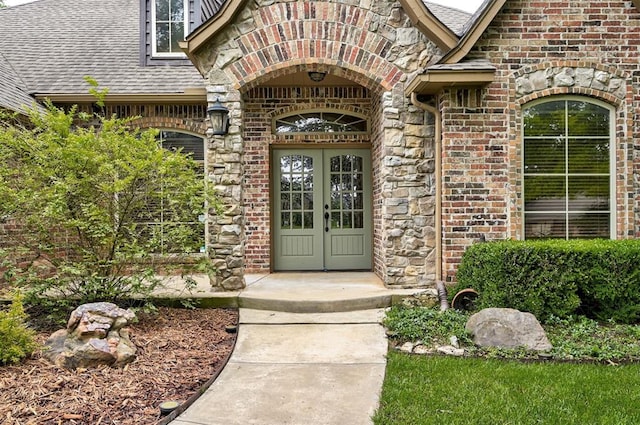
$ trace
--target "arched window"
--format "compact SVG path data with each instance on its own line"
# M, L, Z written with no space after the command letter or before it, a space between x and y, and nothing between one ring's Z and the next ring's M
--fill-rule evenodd
M340 111L306 111L282 116L274 118L274 133L278 134L295 133L365 133L369 130L367 120L365 117L347 113Z
M611 169L612 165L613 109L607 104L583 97L568 97L534 102L523 109L524 203L524 228L525 238L614 238L612 201L614 187Z
M153 247L155 254L182 254L201 253L205 252L205 217L194 215L189 209L181 210L176 217L176 206L172 205L170 209L167 204L171 199L171 193L167 193L162 189L164 195L161 197L155 196L147 200L145 207L139 213L137 222L144 227L143 236L154 241ZM163 130L158 133L158 140L163 148L173 150L179 150L184 154L188 155L201 165L200 169L204 179L204 138L180 132Z

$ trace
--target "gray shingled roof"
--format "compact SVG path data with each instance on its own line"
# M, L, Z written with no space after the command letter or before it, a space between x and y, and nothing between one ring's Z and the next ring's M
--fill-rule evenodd
M40 0L35 2L0 10L0 51L25 83L25 89L31 94L87 93L89 87L82 77L89 74L114 94L183 93L186 88L204 87L204 80L193 66L140 66L140 0Z
M27 94L24 83L20 79L2 53L0 51L0 108L8 109L13 111L24 112L33 106L34 99Z
M457 9L425 1L424 3L433 14L439 20L456 34L456 35L461 36L466 32L466 25L472 16L470 13Z
M182 93L188 88L203 88L204 80L193 66L141 66L140 51L140 0L40 0L35 2L0 10L0 106L19 111L23 105L31 105L33 98L29 95L58 94L87 94L89 87L82 77L88 75L94 77L102 87L108 87L111 94L149 94L153 93L174 94ZM426 3L434 15L458 34L470 17L470 13L430 3Z

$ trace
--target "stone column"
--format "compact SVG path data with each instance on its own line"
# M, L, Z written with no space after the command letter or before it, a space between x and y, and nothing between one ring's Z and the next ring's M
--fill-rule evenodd
M242 204L243 184L243 142L241 130L242 122L242 107L240 93L228 85L210 85L206 88L209 105L218 100L230 110L229 114L230 122L228 134L223 136L212 135L210 129L207 135L208 141L208 180L213 184L222 206L220 213L210 215L208 228L209 240L209 254L214 271L209 274L212 291L230 291L244 288L245 284L243 275L244 263L244 213Z
M385 236L384 240L386 272L385 283L390 286L421 287L434 285L435 279L435 203L433 135L433 125L425 121L425 112L408 104L400 89L384 93L383 102L384 125L383 194L383 213Z

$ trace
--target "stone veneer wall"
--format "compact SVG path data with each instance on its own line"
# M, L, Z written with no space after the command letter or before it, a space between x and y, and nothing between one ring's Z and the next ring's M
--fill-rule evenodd
M425 123L425 112L411 106L402 91L408 77L439 58L443 53L413 26L397 1L371 2L367 0L291 2L287 1L259 0L247 4L237 17L196 54L195 63L208 80L209 103L218 98L232 111L232 132L220 140L211 137L210 171L216 186L222 192L234 227L222 228L213 222L210 237L216 238L215 232L221 229L230 234L211 251L216 262L224 267L227 277L218 276L213 279L213 286L228 288L221 283L232 276L231 287L239 283L237 269L247 266L247 270L266 270L270 263L266 234L268 218L266 174L260 173L269 164L265 157L267 141L258 142L259 135L269 124L264 116L257 116L249 95L255 87L268 87L270 79L296 72L320 70L345 78L376 93L370 105L372 129L371 140L374 170L374 269L388 285L421 286L432 284L434 279L433 160L432 136ZM279 104L265 104L266 112L273 113Z
M616 233L618 238L640 237L640 224L637 215L640 202L639 159L637 143L640 93L639 75L640 13L627 1L610 1L606 2L509 0L469 55L470 59L487 59L498 68L495 82L477 93L461 90L446 91L439 99L443 113L443 159L444 175L443 198L443 230L446 278L450 281L455 280L455 270L466 247L483 236L488 240L522 238L522 107L529 101L555 95L574 95L598 98L616 107L615 138L616 180Z

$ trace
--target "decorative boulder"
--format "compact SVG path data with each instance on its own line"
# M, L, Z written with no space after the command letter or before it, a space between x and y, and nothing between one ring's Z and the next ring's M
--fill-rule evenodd
M111 303L100 302L82 305L72 312L66 328L53 333L45 343L44 357L56 365L70 369L94 367L103 364L119 367L131 362L135 359L136 348L130 340L128 330L124 328L135 320L135 314L130 310L125 310Z
M501 308L487 308L471 316L466 325L466 330L473 335L474 343L483 347L492 347L509 348L524 347L531 350L542 351L549 351L552 347L544 330L534 315L513 309Z

